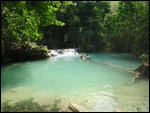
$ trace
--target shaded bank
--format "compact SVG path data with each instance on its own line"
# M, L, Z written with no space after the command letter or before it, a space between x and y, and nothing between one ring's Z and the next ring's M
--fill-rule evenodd
M23 42L17 42L7 43L3 43L5 42L1 40L1 64L13 63L18 62L26 61L35 60L46 58L50 57L49 56L48 53L49 51L47 47L43 45L40 45L40 46L33 42L28 41L21 43Z

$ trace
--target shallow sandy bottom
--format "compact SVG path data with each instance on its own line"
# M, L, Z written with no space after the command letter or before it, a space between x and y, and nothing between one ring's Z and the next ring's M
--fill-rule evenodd
M4 102L9 101L9 105L13 105L17 102L24 100L30 99L32 98L34 102L36 102L40 105L46 105L48 110L54 106L60 108L59 111L70 111L68 108L68 104L72 102L73 103L75 103L91 112L110 112L115 111L113 110L117 108L122 111L129 112L137 112L137 108L139 108L143 111L145 112L149 112L149 80L147 79L140 79L142 80L138 80L134 83L129 85L121 85L112 87L108 86L107 85L106 91L93 92L93 93L87 95L86 93L84 94L80 94L79 92L69 93L65 95L55 94L48 92L38 92L36 91L36 87L28 88L30 87L18 87L7 90L6 91L1 93L1 101L2 107ZM1 111L3 111L2 108L1 106Z

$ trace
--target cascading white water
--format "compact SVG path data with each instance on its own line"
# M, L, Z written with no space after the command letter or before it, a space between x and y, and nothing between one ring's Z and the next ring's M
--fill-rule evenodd
M50 55L52 57L56 57L67 56L71 56L78 55L78 48L74 48L72 49L56 49L50 50L49 56Z

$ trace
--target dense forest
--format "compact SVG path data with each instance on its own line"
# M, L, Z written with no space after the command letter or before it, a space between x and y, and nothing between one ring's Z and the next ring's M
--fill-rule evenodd
M1 1L1 62L2 64L19 61L33 60L50 57L48 56L49 49L66 48L80 48L80 51L89 52L101 51L114 52L131 52L135 58L142 58L142 60L149 60L149 1L144 2L136 1L97 1Z

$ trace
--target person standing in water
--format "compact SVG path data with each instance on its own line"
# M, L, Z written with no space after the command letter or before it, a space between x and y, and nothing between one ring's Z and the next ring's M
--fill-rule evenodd
M87 60L91 60L90 56L88 54L86 57Z
M81 52L80 57L81 58L79 59L84 60L84 58Z

